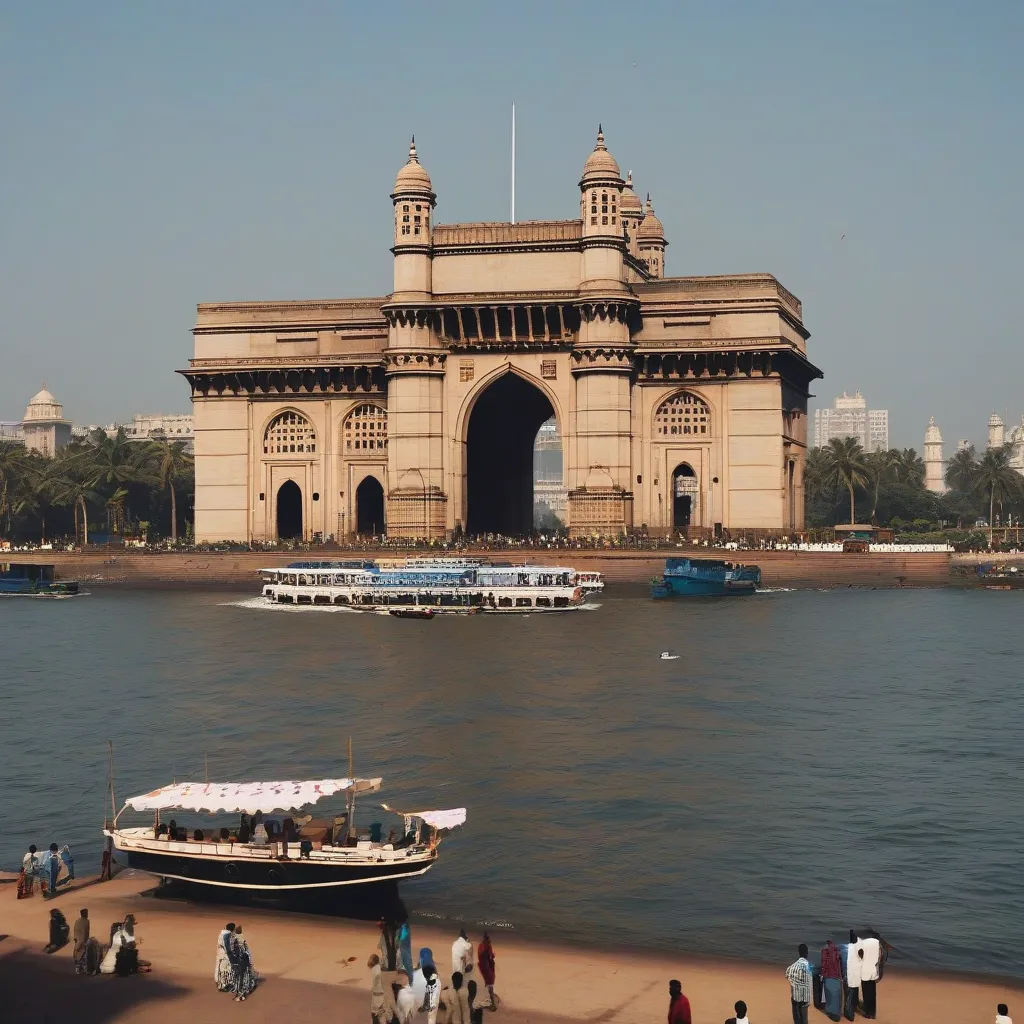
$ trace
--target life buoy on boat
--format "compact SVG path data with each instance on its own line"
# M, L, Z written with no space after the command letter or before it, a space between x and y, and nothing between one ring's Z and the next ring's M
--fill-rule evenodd
M283 868L276 866L271 866L268 872L268 878L272 885L281 885L284 881L284 877Z
M178 874L183 877L187 877L190 870L190 863L188 859L182 859L179 864Z
M237 866L233 863L228 863L225 867L225 873L229 882L236 883L239 881L239 871Z

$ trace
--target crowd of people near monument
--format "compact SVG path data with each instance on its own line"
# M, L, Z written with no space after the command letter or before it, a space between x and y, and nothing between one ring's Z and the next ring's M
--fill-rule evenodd
M409 1024L425 1015L427 1024L482 1024L485 1011L496 1011L501 1003L495 990L496 958L489 934L485 931L475 949L464 927L452 944L450 984L444 985L431 949L421 948L414 967L412 954L411 935L408 921L394 924L381 920L378 950L371 954L367 963L371 977L370 1024ZM385 985L385 974L394 975L389 985Z
M34 844L30 846L22 861L17 888L17 899L32 897L38 887L45 900L55 897L60 887L68 885L75 877L73 856L67 844L60 848L54 841L44 853L40 854Z
M114 975L122 977L151 971L151 963L139 957L140 938L136 934L136 919L134 913L114 922L110 926L108 941L104 943L92 933L88 909L81 909L72 929L61 910L53 908L49 912L48 941L42 952L52 954L63 948L73 939L72 957L76 974L93 976L102 975Z

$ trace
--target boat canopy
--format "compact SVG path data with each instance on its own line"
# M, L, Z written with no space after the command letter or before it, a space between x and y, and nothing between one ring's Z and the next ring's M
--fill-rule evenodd
M381 804L382 808L407 818L418 818L430 826L438 830L446 830L458 827L465 823L467 816L466 808L428 810L415 812L397 810L386 804Z
M177 809L216 813L254 813L258 811L296 810L339 792L352 790L355 794L378 791L382 783L382 778L366 779L341 778L300 781L276 781L233 783L203 783L191 782L166 786L146 794L129 798L125 806L137 811Z

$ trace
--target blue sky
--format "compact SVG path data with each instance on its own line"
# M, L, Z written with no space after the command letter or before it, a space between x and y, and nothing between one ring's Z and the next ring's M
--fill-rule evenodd
M195 306L198 301L380 295L390 290L390 188L413 131L435 185L440 222L507 218L509 105L515 98L518 115L517 215L520 219L576 216L580 170L601 120L610 149L643 192L650 189L669 238L669 274L770 271L803 300L812 358L827 374L814 388L825 404L844 389L861 389L874 407L889 407L893 443L919 446L929 415L935 415L950 448L961 435L980 441L993 408L1018 421L1024 409L1024 356L1016 298L1024 265L1024 201L1021 193L1024 4L608 3L250 3L7 4L0 33L2 117L0 292L5 321L0 351L0 419L16 419L43 377L78 423L188 408L188 387L173 372L189 359Z

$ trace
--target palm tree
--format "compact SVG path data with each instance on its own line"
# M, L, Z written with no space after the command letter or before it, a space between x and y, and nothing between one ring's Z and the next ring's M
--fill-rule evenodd
M867 479L871 486L872 494L872 506L870 519L873 524L876 519L876 514L881 486L892 474L896 454L895 450L879 450L865 454L864 458Z
M128 439L122 428L118 428L117 433L112 438L100 429L95 430L89 439L92 449L90 461L93 469L93 485L119 486L129 483L148 482L144 464L146 453L145 447Z
M175 483L191 477L194 472L194 456L186 451L184 442L178 441L168 442L164 440L151 442L147 447L150 463L161 489L169 488L171 500L171 543L177 545L177 519Z
M842 486L848 490L850 506L850 524L855 524L855 487L865 485L869 471L864 450L857 438L832 438L823 450L827 467L827 483L837 489Z
M30 511L40 517L41 543L46 544L46 516L50 508L61 503L56 499L63 486L65 466L62 458L35 457L27 462L27 477L31 492L31 500L23 503L22 511Z
M806 499L809 503L822 496L828 488L828 474L829 464L824 449L814 448L807 452L804 470L804 483Z
M923 459L919 456L914 448L906 448L901 451L893 450L893 470L896 480L901 483L920 486L924 484L925 469Z
M17 441L0 441L0 529L6 517L7 533L11 530L12 499L22 478L26 461L26 450L24 445Z
M974 445L969 445L964 448L958 449L954 455L948 460L945 476L946 485L955 491L966 492L971 490L972 485L978 465Z
M990 507L989 516L989 548L993 543L993 525L995 504L998 499L1001 503L1006 497L1018 497L1024 490L1024 478L1009 464L1013 451L1013 444L1005 444L1000 447L988 449L978 464L972 482L972 490L980 494L988 494Z
M79 514L81 511L83 547L88 544L88 529L87 520L89 504L98 502L101 496L96 492L94 472L82 456L88 453L78 451L77 456L70 456L58 481L55 486L55 496L54 500L56 504L73 506L76 541L79 535Z

